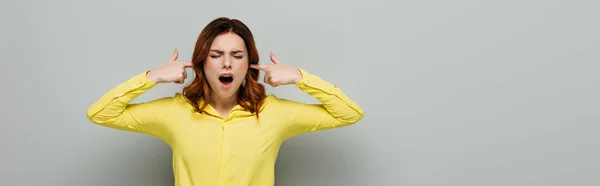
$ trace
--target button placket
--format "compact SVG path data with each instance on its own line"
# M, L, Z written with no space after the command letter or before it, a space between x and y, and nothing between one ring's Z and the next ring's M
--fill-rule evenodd
M222 119L220 124L221 132L220 150L219 161L219 174L218 178L219 182L223 181L225 175L222 173L227 171L223 168L227 166L226 165L225 163L227 159L227 158L230 154L231 150L231 146L228 142L228 136L230 136L228 133L227 127L227 123L229 123L224 119Z

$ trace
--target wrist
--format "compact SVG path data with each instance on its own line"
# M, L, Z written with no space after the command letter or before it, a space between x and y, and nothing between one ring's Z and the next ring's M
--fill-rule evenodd
M302 81L303 77L303 75L300 70L301 69L296 69L296 72L297 76L295 80L294 79L294 83L298 83L298 82Z
M152 70L148 71L146 73L146 78L147 80L152 82L155 83L159 83L158 79L156 78L155 77Z

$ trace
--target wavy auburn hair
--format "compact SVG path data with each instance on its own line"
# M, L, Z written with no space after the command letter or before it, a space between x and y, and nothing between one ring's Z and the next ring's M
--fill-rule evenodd
M194 108L196 112L203 113L203 109L210 103L206 100L210 98L211 88L207 81L204 72L204 63L209 53L210 48L214 39L219 35L231 32L238 35L244 40L249 60L249 64L259 64L259 57L253 36L249 28L242 22L236 19L232 19L224 17L220 17L207 24L205 28L201 32L196 42L192 58L193 68L196 74L195 78L188 86L184 87L182 93ZM239 88L237 96L237 103L246 110L254 114L258 117L258 112L266 95L264 86L258 82L259 74L259 70L251 68L249 68L244 82ZM202 105L199 105L199 100L204 100Z

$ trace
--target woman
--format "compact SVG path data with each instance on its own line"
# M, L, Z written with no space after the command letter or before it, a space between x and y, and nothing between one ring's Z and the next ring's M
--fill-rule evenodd
M170 59L161 67L138 74L109 91L87 110L87 116L94 123L108 127L124 130L145 133L162 139L171 147L173 154L173 167L176 186L193 186L224 185L239 186L274 185L274 167L280 145L289 138L304 133L346 126L356 123L363 118L363 110L337 87L301 69L292 68L280 61L271 53L270 57L273 64L259 64L259 57L251 32L245 24L236 19L218 18L208 24L201 32L196 44L191 62L176 61L178 54L176 50ZM185 68L192 68L197 75L191 84L175 95L143 103L131 103L135 98L161 83L183 83L187 76ZM264 87L258 81L260 71L265 72L264 82L274 87L282 85L295 85L301 90L316 98L322 104L306 104L279 98L273 95L266 95Z

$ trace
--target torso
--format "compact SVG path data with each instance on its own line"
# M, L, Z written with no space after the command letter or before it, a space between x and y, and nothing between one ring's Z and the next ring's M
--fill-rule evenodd
M259 120L254 116L238 107L234 108L226 117L219 116L217 111L208 105L205 110L209 113L200 114L191 112L191 106L182 106L173 111L172 120L168 129L171 137L169 144L172 148L175 168L185 165L185 169L178 170L187 172L188 176L203 176L197 179L218 181L235 180L234 183L242 183L255 181L264 182L259 180L272 177L275 162L280 146L285 139L286 130L284 121L278 117L271 116L277 114L276 107L270 107L270 101L265 99L265 106L260 110Z

